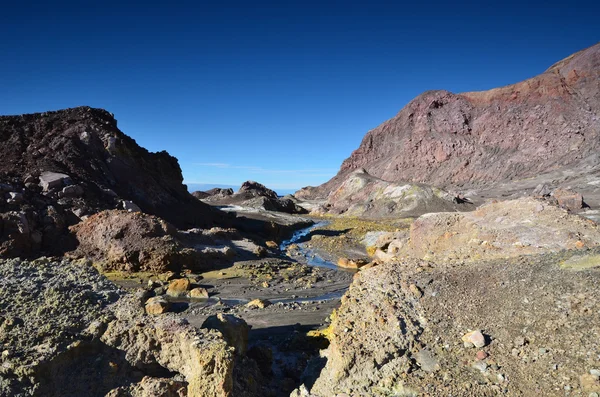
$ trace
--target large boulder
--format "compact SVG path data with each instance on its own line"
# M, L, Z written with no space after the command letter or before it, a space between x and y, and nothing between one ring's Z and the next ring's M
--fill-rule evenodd
M128 271L149 271L157 273L162 273L168 271L178 271L184 268L197 268L200 264L200 253L194 249L185 247L177 237L177 230L167 222L157 217L137 212L131 212L116 210L99 212L71 228L79 243L78 248L68 255L76 257L86 257L94 260L97 265L105 271L113 270Z

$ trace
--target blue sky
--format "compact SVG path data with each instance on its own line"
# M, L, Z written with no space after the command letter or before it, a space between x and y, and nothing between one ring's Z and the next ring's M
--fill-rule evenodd
M121 129L151 151L166 150L178 158L187 183L238 185L249 178L281 191L323 183L336 173L341 163L358 145L366 132L397 113L409 100L427 89L446 89L457 92L486 89L513 83L540 73L556 61L600 41L599 5L595 2L496 2L485 5L480 2L388 2L310 1L148 2L15 2L4 4L0 20L0 88L0 114L18 114L85 105L104 108L114 113Z

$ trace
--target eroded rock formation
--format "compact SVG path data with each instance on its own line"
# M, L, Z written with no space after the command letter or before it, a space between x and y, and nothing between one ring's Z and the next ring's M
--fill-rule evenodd
M600 43L558 62L540 75L516 84L487 91L455 94L443 90L426 92L411 101L393 118L367 133L361 144L342 165L339 173L330 181L316 188L306 188L295 194L301 198L325 198L342 183L350 172L363 167L369 174L390 181L421 182L440 187L489 185L501 181L520 179L560 170L575 170L574 176L581 172L593 172L600 163L597 153L600 142Z

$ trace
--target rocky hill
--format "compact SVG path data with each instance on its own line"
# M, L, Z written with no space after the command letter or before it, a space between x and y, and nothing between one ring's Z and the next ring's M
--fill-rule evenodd
M521 179L563 170L576 174L594 172L600 164L598 153L600 143L600 42L559 62L540 75L516 84L487 91L456 94L442 90L425 92L410 102L393 118L367 133L359 147L344 161L338 174L330 181L316 188L305 188L296 194L302 198L324 198L341 184L350 172L363 167L371 175L390 181L423 182L439 187L460 186L488 186L498 182Z
M67 228L90 215L108 209L138 210L161 217L179 228L210 227L218 221L223 224L227 216L201 202L188 193L177 160L166 152L150 153L117 128L117 122L112 114L100 109L81 107L59 111L25 115L0 117L0 184L0 256L34 256L40 253L59 254L72 248L73 242Z
M81 208L85 211L94 212L98 209L113 209L115 199L133 202L145 212L157 215L180 227L209 225L212 221L210 208L197 200L187 192L177 159L164 152L150 153L117 128L117 122L112 114L104 110L87 107L80 107L52 112L0 117L0 172L2 182L24 182L26 188L33 188L37 185L48 195L54 193L62 199L70 197L82 197L89 208ZM64 190L68 185L76 185L80 187Z

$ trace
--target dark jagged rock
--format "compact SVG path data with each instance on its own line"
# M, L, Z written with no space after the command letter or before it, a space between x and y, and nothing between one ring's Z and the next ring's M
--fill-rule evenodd
M597 154L600 143L600 43L558 62L540 75L516 84L487 91L456 94L442 90L425 92L410 102L393 118L367 133L359 147L344 161L338 174L330 181L318 187L304 188L295 195L300 198L325 198L341 184L352 171L363 168L370 174L387 181L421 182L444 188L451 186L488 186L498 182L521 179L561 170L569 170L571 176L593 171L600 163L600 158Z
M224 221L225 215L196 199L188 193L177 160L166 152L150 153L118 129L113 115L103 110L85 107L17 116L0 116L0 195L0 256L35 256L40 253L55 254L71 249L67 227L90 215L106 209L122 208L134 211L140 209L144 212L159 216L180 228L209 227L219 220Z

